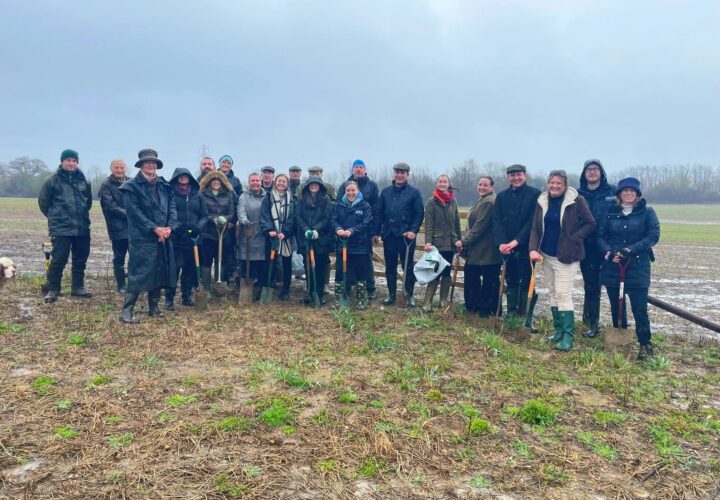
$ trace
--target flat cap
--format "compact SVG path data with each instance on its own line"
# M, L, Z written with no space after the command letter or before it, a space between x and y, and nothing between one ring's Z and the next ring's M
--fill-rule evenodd
M398 171L402 171L409 172L410 170L410 166L406 163L404 162L400 162L393 165L393 170Z
M261 172L270 172L274 174L275 172L275 171L274 167L270 166L265 166L261 168Z
M310 166L312 167L308 168L308 172L317 172L321 173L323 172L323 168L319 166Z
M521 172L526 173L527 171L525 166L521 164L514 164L506 168L506 174L509 174L515 172Z
M289 168L289 172L300 172L302 171L301 167L297 166L292 166Z

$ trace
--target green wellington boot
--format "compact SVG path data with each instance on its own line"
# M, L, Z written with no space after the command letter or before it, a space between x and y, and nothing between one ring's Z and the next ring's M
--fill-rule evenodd
M555 342L559 342L563 337L563 332L560 325L559 319L558 308L556 307L551 307L552 317L553 318L554 334L550 337L550 341Z
M430 311L432 307L432 302L438 286L439 279L436 279L427 284L426 292L424 297L423 308L424 311Z
M559 311L558 314L563 336L559 343L553 349L566 352L572 349L574 336L574 311Z

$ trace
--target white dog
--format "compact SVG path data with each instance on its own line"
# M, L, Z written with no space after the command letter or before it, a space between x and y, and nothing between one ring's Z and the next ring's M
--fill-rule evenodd
M5 285L6 281L16 276L16 269L14 264L12 260L3 256L0 260L0 289Z

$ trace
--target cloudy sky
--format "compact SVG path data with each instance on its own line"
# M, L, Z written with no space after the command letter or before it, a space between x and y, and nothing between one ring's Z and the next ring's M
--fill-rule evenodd
M197 168L201 145L207 145L212 156L231 154L242 173L269 163L281 169L318 164L330 169L359 157L375 168L401 161L440 172L474 157L477 161L521 162L541 172L554 168L580 169L585 158L599 157L611 170L637 164L720 163L720 1L665 0L351 0L169 1L101 1L1 0L0 61L0 162L20 156L38 157L54 168L63 148L78 149L82 166L107 165L113 157L135 158L139 148L155 147L167 166Z

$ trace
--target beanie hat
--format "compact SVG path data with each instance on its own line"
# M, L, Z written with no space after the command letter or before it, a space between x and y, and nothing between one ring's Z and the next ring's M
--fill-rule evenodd
M218 165L222 164L225 161L229 161L229 162L231 165L231 167L234 163L232 158L228 155L222 155L218 161Z
M360 159L356 159L353 163L352 167L360 166L365 167L365 163L361 160Z
M617 191L618 197L622 190L626 188L632 188L637 192L637 196L641 198L642 194L640 187L640 183L638 179L633 177L628 177L619 181L617 187Z
M74 150L70 149L65 149L61 154L61 162L67 159L71 158L77 160L75 161L79 161L79 157L78 153Z

